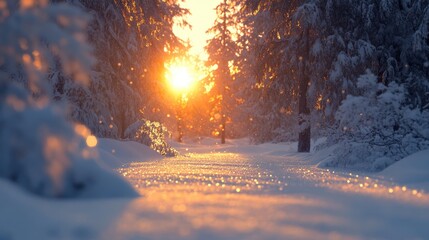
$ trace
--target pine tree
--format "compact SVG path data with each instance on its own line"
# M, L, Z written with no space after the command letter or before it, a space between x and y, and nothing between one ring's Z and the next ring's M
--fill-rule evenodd
M293 17L293 23L295 32L291 34L294 35L300 36L292 41L297 48L299 56L298 58L300 62L298 68L300 69L299 92L299 98L298 109L300 129L298 143L298 152L309 152L310 150L311 137L310 116L310 110L308 102L308 88L310 84L310 74L317 71L319 69L311 69L310 56L310 49L311 47L319 36L318 30L320 30L320 25L321 20L318 6L314 3L308 3L299 7Z
M218 16L213 27L208 32L213 33L214 37L209 41L206 48L209 54L207 64L209 68L217 68L214 73L215 91L215 98L218 103L217 106L217 112L214 113L215 119L220 120L219 133L221 139L221 143L224 144L226 139L226 124L230 114L231 108L231 103L232 99L230 89L232 78L230 70L231 65L234 59L236 48L236 44L233 38L233 34L231 31L235 24L233 16L234 7L235 2L230 0L225 0L217 6L216 11Z
M180 8L175 0L169 1L152 0L146 1L113 0L103 1L96 1L80 0L78 4L76 1L65 1L81 6L93 16L88 29L89 39L94 50L93 52L97 60L91 76L91 83L87 89L75 85L72 80L65 77L56 67L51 70L51 81L54 86L54 95L57 100L64 100L71 103L71 112L72 118L86 125L98 136L120 138L124 138L124 133L128 126L144 117L160 121L159 112L163 109L168 109L163 100L164 92L164 64L172 55L177 53L183 46L181 41L172 33L173 18L182 16L188 12L184 9Z

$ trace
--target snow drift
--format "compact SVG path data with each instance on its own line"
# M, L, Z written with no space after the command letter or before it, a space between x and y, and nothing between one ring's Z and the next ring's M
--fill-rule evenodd
M90 198L101 197L129 197L137 195L132 187L118 176L102 168L96 163L97 151L87 146L86 141L89 137L94 141L87 128L82 125L72 124L66 120L61 110L50 105L39 107L30 106L18 95L9 94L5 100L7 104L0 107L0 123L2 127L0 131L0 178L4 178L40 196L65 198L78 197Z
M387 168L381 172L379 174L385 178L394 180L394 181L402 184L406 184L419 185L418 187L424 187L420 185L425 185L429 188L429 150L424 150L411 155L405 158L400 161L395 163Z

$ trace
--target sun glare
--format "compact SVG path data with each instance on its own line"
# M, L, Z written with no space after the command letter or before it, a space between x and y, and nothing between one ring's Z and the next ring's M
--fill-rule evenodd
M169 67L168 66L166 77L169 82L169 83L173 89L177 91L181 91L188 90L192 85L195 80L195 78L192 73L188 66L182 65L173 65Z

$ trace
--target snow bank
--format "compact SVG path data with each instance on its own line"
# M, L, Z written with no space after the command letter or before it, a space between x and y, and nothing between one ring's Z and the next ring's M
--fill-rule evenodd
M113 239L120 239L117 237L113 237L108 233L115 225L129 202L135 199L109 199L85 201L55 201L50 199L40 198L28 193L22 189L17 188L15 184L0 179L0 190L1 188L0 201L1 210L0 219L0 240L39 239Z
M122 141L111 139L105 139L101 138L98 142L98 148L100 156L99 159L101 163L111 168L118 168L133 162L138 162L154 160L158 160L163 158L161 155L147 146L133 141Z
M96 149L90 147L96 145L96 139L85 126L71 123L67 121L61 108L49 105L43 106L31 106L27 101L24 96L19 94L20 90L16 89L5 98L6 105L0 106L0 155L0 177L8 180L35 194L46 197L67 198L129 197L137 196L135 190L124 180L114 173L102 168L96 161L97 155Z
M418 152L403 159L395 163L378 174L385 178L394 180L396 182L403 184L412 184L416 186L419 185L428 187L429 190L429 149Z

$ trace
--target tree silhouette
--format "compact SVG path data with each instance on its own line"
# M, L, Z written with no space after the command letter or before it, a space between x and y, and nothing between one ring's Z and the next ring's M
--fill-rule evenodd
M226 137L226 129L227 119L229 118L231 102L232 100L230 96L230 87L232 79L230 70L230 66L235 56L236 46L231 29L233 29L235 23L233 13L235 1L225 0L216 7L217 17L213 27L208 30L209 33L213 33L214 37L208 41L207 49L209 56L207 63L208 66L218 68L214 71L213 78L215 85L214 98L217 103L216 109L214 114L216 120L220 122L219 129L219 134L221 139L221 143L224 144Z

